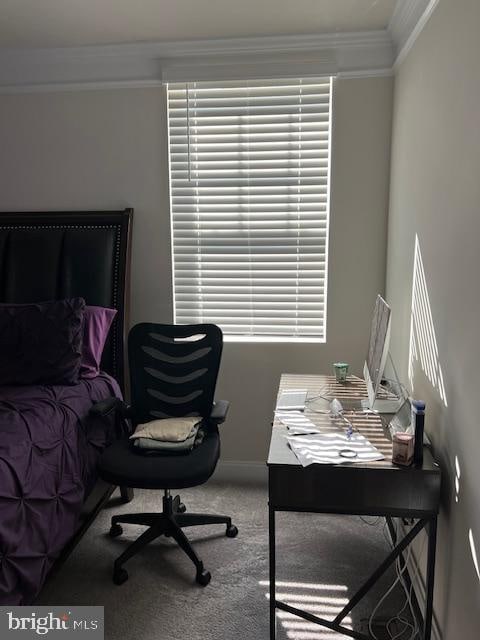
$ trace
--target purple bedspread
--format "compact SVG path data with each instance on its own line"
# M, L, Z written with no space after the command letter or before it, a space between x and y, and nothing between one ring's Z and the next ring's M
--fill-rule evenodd
M112 436L113 428L100 419L88 417L89 410L95 402L113 395L122 397L115 381L104 373L96 378L82 381L74 386L32 386L0 388L0 604L26 604L32 601L40 589L51 566L77 528L82 505L96 479L95 467L99 455Z

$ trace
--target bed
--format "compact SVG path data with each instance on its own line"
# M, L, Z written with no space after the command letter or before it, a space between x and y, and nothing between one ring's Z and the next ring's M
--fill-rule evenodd
M98 481L96 471L97 459L104 447L116 437L118 426L111 421L93 417L89 412L94 403L112 395L120 396L125 392L124 335L128 322L130 235L132 210L111 212L0 213L0 302L17 304L83 297L87 305L113 308L117 310L103 353L100 375L71 384L0 385L0 604L28 604L34 601L45 580L72 549L112 491L112 487Z

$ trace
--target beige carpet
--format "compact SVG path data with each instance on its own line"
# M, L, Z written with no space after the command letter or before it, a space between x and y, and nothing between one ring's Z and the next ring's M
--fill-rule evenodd
M113 559L144 529L125 524L123 537L112 539L106 536L111 515L122 512L151 511L160 509L161 493L151 491L137 491L133 503L122 505L116 497L100 515L57 575L46 586L36 604L51 605L105 605L106 640L268 640L268 558L267 495L264 487L219 485L212 483L181 493L188 510L229 514L240 530L236 539L225 538L223 526L189 528L186 532L213 578L205 589L195 584L195 570L187 557L168 539L160 538L126 564L130 578L123 586L113 585L111 578ZM381 522L371 527L358 517L326 516L311 514L277 514L278 595L291 603L326 617L334 617L345 601L376 566L388 549ZM342 636L284 614L278 621L278 640L333 640ZM368 595L352 613L351 623L355 629L366 631L366 616L393 580L393 574L389 572L373 595ZM402 606L404 598L397 588L378 614L386 619Z

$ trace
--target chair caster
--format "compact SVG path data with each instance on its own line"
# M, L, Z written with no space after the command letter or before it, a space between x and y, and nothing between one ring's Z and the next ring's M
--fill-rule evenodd
M110 529L109 534L110 537L114 538L120 536L123 532L123 528L118 524L113 524Z
M211 579L211 575L209 571L203 570L201 571L197 571L196 577L196 581L199 585L203 586L207 586L210 583Z
M177 511L179 513L185 513L187 509L184 503L180 502L178 506Z
M234 525L228 525L226 529L226 536L230 538L233 538L237 536L238 534L238 528Z
M128 572L123 568L115 568L113 574L113 581L116 585L120 585L127 581L128 579Z

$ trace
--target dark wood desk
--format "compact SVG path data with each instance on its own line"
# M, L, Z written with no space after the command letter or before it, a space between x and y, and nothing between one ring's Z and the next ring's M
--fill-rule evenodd
M278 392L294 389L309 389L305 415L323 430L339 430L328 417L316 411L314 397L320 394L329 398L338 398L343 404L346 415L355 428L380 450L385 457L382 461L333 465L314 464L303 468L286 442L287 429L278 419L274 420L267 464L269 472L269 541L270 563L270 639L274 640L276 633L276 609L281 609L359 640L370 638L364 634L344 627L342 621L379 578L424 528L428 533L428 545L425 612L423 618L423 638L429 640L431 632L437 516L439 507L441 473L428 448L424 448L424 462L422 467L399 468L391 463L391 441L386 424L379 415L362 413L359 401L367 395L364 381L353 377L345 384L337 384L333 376L295 375L283 374ZM393 535L391 517L414 518L416 522L401 541L394 540L393 550L333 621L321 618L276 600L275 593L275 511L301 511L331 514L370 515L386 517Z

